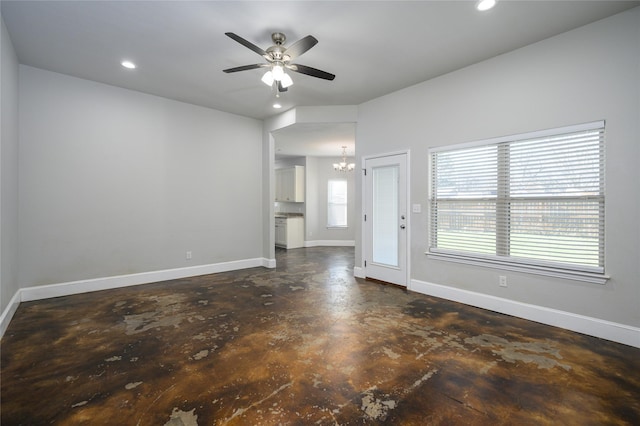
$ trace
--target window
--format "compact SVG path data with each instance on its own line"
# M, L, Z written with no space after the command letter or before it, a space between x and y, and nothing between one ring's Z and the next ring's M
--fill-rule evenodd
M328 202L327 223L327 227L347 227L347 180L328 180Z
M461 262L488 264L500 267L604 283L604 121L586 124L454 146L441 147L430 150L430 255Z

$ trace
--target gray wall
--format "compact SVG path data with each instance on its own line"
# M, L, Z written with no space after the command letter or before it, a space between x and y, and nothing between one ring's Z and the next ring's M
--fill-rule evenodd
M0 114L1 120L0 150L0 312L3 312L10 300L19 289L18 274L18 142L18 63L15 52L3 20L1 24L0 88L1 98Z
M20 65L20 157L19 161L20 221L19 276L22 287L262 257L262 121L238 116ZM186 251L192 251L192 260L185 259Z
M412 204L421 204L424 212L412 215L411 244L412 279L424 281L640 327L640 287L638 278L640 274L640 166L640 7L626 12L360 105L356 146L358 157L410 148L410 195ZM498 275L505 275L504 271L427 259L427 216L428 200L427 173L428 147L454 144L493 137L606 119L606 271L611 277L606 286L509 272L509 288L498 287Z
M306 167L305 172L305 204L306 208L305 223L305 231L304 240L308 241L313 239L314 230L316 230L319 225L320 207L321 209L318 192L319 188L318 171L318 163L320 159L319 157L305 157Z

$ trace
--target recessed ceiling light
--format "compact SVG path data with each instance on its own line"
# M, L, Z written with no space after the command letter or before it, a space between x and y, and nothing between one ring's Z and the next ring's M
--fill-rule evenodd
M492 8L496 5L496 0L479 0L476 5L477 10L482 11L486 11Z
M275 102L273 105L273 108L278 109L282 108L282 106L279 102Z
M121 64L122 66L128 69L135 69L136 67L136 66L133 62L126 60L125 60L121 62Z

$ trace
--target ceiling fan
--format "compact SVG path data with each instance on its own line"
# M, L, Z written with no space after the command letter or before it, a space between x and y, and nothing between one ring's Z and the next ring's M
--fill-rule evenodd
M262 81L271 87L275 81L277 84L278 92L285 92L293 83L291 77L284 71L287 70L327 80L333 80L335 75L309 66L290 63L295 59L316 45L319 41L314 37L309 35L299 40L288 47L283 45L286 40L286 36L282 33L278 32L273 33L271 37L274 45L264 50L243 38L231 32L228 32L224 34L262 56L268 62L264 63L240 66L223 70L226 73L230 73L261 68L269 68L262 78Z

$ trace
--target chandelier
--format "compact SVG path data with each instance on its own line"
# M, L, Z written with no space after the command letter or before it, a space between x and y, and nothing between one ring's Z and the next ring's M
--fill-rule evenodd
M355 168L355 164L353 163L347 163L346 158L346 146L342 146L343 151L342 152L342 161L339 163L334 163L333 166L335 171L345 172L349 171L353 171Z

